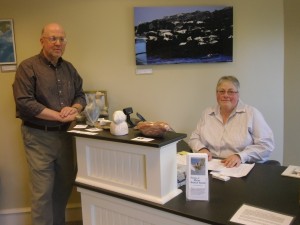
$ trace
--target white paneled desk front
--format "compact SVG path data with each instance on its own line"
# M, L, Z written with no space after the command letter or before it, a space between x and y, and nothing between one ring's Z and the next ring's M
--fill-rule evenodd
M131 140L142 135L138 130L129 129L129 134L122 136L115 136L110 134L109 130L100 131L95 135L90 135L79 133L73 133L76 141L76 149L78 168L76 183L78 190L81 194L84 225L97 224L119 224L114 221L110 221L110 216L121 218L112 209L120 208L120 199L111 196L107 193L115 193L148 202L152 202L158 204L164 204L182 192L177 186L177 163L176 159L177 147L177 143L181 140L186 137L186 134L172 132L168 132L161 138L156 138L149 142L137 141ZM131 207L127 206L123 206L122 208L124 218L132 218L131 212L137 216L141 216L142 214ZM107 218L104 223L100 223L98 220L103 218L103 212ZM134 220L146 222L141 218L135 218ZM124 215L125 207L128 212ZM126 224L122 218L122 225ZM126 204L135 204L128 201ZM130 222L130 225L135 224Z

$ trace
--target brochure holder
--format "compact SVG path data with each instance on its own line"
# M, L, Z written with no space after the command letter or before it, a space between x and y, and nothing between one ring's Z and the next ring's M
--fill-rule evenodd
M203 153L191 153L187 154L187 168L186 175L187 173L186 184L186 196L187 200L201 200L208 201L209 199L209 189L208 168L208 158L207 154Z

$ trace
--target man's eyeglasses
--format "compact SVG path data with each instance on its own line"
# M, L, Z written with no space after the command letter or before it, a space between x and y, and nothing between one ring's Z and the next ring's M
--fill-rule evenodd
M237 93L238 93L238 91L228 90L229 91L221 90L217 90L217 93L220 95L225 95L226 92L228 94L226 95L232 96Z
M65 44L67 41L68 40L64 37L58 37L53 36L49 37L42 37L45 38L52 44L55 44L58 40L61 44Z

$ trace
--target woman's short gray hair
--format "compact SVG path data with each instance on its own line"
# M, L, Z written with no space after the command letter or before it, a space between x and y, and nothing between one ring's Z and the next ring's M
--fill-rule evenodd
M215 88L218 88L223 82L227 81L231 82L236 88L238 92L240 88L240 84L239 81L236 77L232 76L224 76L220 78L217 83L217 87Z

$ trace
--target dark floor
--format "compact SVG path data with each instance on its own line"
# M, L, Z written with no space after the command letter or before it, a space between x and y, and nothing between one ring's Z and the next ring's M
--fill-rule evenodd
M70 221L72 222L67 222L66 225L83 225L83 222L81 221Z

